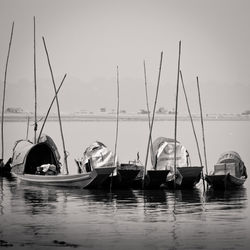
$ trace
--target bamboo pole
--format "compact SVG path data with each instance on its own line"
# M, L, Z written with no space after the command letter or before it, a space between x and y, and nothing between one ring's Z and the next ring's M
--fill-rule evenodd
M174 140L174 174L176 175L177 170L176 163L176 148L177 132L177 116L178 104L178 100L179 84L180 67L181 48L181 41L179 41L179 50L178 63L177 80L176 96L175 113L175 126L174 130L175 128L174 138L175 142ZM174 177L174 188L176 188L176 182Z
M192 116L190 109L190 106L189 105L187 96L184 84L183 77L181 70L180 69L180 73L181 81L183 89L186 102L187 106L190 119L192 126L192 128L194 135L196 143L198 154L200 162L201 167L202 165L202 161L199 145L195 129Z
M53 74L52 68L50 62L48 53L44 37L42 37L47 58L49 66L52 79L52 81L55 93L56 100L57 106L58 116L60 128L61 135L63 147L64 155L64 161L66 170L66 174L69 174L67 162L67 159L68 155L65 148L65 143L63 134L61 118L60 114L60 110L58 98L57 94L56 87Z
M204 154L205 164L206 170L206 174L208 174L207 158L206 153L205 135L204 130L203 116L202 109L201 97L200 93L199 82L198 76L196 77L197 81L197 85L199 100L200 113L201 119L202 130L203 142Z
M117 147L118 136L119 122L119 108L120 104L119 95L119 69L117 65L117 110L116 129L115 145L115 150L114 154L116 159Z
M148 121L149 129L150 131L150 112L148 98L147 80L146 69L146 64L144 59L144 71L145 87L146 103L148 117ZM153 147L152 138L152 134L150 137L151 151L152 154L153 152Z
M116 130L115 143L114 160L114 166L116 166L117 162L116 162L117 146L118 138L119 122L119 112L120 106L119 108L120 104L119 91L119 68L117 65L117 107L116 124ZM113 179L113 173L112 171L110 186L110 190L112 189Z
M46 122L49 115L51 109L56 98L56 96L57 94L58 96L59 91L61 87L64 82L65 78L66 78L67 74L65 74L56 92L56 94L54 97L53 98L47 112L45 117L41 128L39 134L37 141L38 143L40 139L40 138Z
M4 110L5 100L6 84L7 75L8 65L9 60L10 52L12 41L13 34L14 28L14 21L12 24L10 39L9 44L7 57L5 69L4 79L3 96L2 105L2 109L1 132L1 141L2 147L1 156L2 160L4 156L4 125L3 127L4 119Z
M33 17L34 29L34 84L35 100L35 109L34 114L35 118L34 116L35 121L34 126L34 142L36 145L37 139L36 141L37 125L37 88L36 71L36 27L35 16Z
M148 141L147 146L146 156L144 170L142 186L142 188L144 188L144 184L146 173L148 157L149 152L150 140L152 132L154 121L155 111L157 102L159 87L161 72L162 62L163 56L163 52L161 52L160 63L158 77L156 93L154 105L153 111L151 124L150 125L150 129Z
M201 156L200 149L196 133L194 125L193 120L190 109L187 96L185 88L182 74L181 69L180 71L181 81L184 93L187 106L190 119L192 126L192 128L194 135L196 143L198 154L200 162L201 167L202 165L202 160ZM202 178L203 182L203 185L205 191L205 185L204 178L203 178ZM202 176L203 177L203 168L202 170Z
M27 125L26 136L26 140L28 140L29 132L29 124L30 118L31 117L27 116Z

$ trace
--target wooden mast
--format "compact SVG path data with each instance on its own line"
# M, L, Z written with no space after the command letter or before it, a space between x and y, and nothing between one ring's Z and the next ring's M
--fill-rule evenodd
M3 93L2 108L2 112L1 129L1 141L2 147L1 156L2 160L4 156L4 129L3 125L4 119L4 110L5 100L6 84L7 74L9 58L11 45L12 44L12 40L14 27L14 21L12 24L10 39L9 44L7 57L5 69L4 82Z
M67 75L68 74L65 74L62 81L61 82L56 92L56 94L53 98L47 112L45 117L41 128L39 134L37 141L38 142L39 142L42 132L46 122L51 109L56 98L56 95L58 95L60 89Z
M195 129L192 116L189 105L187 96L185 88L182 74L181 69L180 71L181 81L184 93L187 106L190 119L192 125L192 129L194 134L195 139L198 152L199 160L200 160L200 164L202 167L202 161L199 145ZM203 178L202 178L203 182L203 185L205 191L205 185L204 178ZM202 176L203 177L203 169L202 171Z
M150 131L150 112L148 99L148 95L147 82L146 68L146 64L144 59L144 71L145 87L146 103L148 117L148 121L149 129ZM151 134L150 138L151 150L151 154L153 151L152 136Z
M35 119L34 126L34 142L36 145L37 139L36 141L37 125L37 89L36 72L36 27L35 16L33 17L34 29L34 84L35 100L35 104L34 119Z
M52 81L55 93L56 100L57 106L58 116L60 128L61 135L63 147L64 155L64 161L66 170L66 174L69 174L67 162L67 159L68 155L66 151L64 139L62 127L62 125L60 113L59 103L57 93L56 87L53 74L52 68L50 62L48 53L44 37L42 37L44 45L44 46L46 53L49 66L52 79Z
M199 85L199 81L198 76L196 77L197 81L197 85L199 100L200 113L201 119L202 130L203 142L204 154L205 164L206 170L206 174L208 174L207 158L206 153L205 135L204 130L203 116L202 109L201 98Z
M119 105L120 107L119 92L119 69L117 65L117 110L116 125L116 130L115 145L114 160L116 164L117 145L118 137L119 121L119 107L120 109Z
M174 139L174 174L176 175L177 169L176 164L176 148L177 132L177 116L178 104L178 100L179 84L180 67L181 48L181 41L179 41L179 51L178 62L177 79L176 97L175 110L175 126L174 130L175 128ZM174 189L176 186L176 182L175 177L176 177L175 175L174 180Z
M157 85L155 100L154 105L152 119L150 126L149 136L147 146L146 156L144 170L142 185L142 188L144 188L144 184L146 173L148 157L149 152L150 140L152 133L153 126L155 113L156 106L157 102L159 87L161 72L162 62L163 56L163 52L161 52L160 62L158 78Z

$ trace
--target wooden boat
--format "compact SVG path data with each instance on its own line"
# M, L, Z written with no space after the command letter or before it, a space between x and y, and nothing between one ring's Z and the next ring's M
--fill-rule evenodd
M175 188L180 189L190 189L194 188L196 184L200 181L202 175L202 171L203 167L197 166L190 166L186 167L177 167L178 173L177 175L181 174L181 180L180 184L177 180ZM166 187L172 189L174 188L174 181L172 180L166 182Z
M48 136L42 136L37 144L33 144L33 143L27 140L21 140L17 141L15 145L13 150L13 154L11 166L12 166L11 171L12 175L22 181L28 182L34 184L55 186L76 187L84 188L92 182L95 178L97 174L94 170L90 169L86 170L84 173L71 175L65 175L61 174L61 169L60 156L57 149L55 144L52 139Z
M133 162L128 162L130 163L121 163L114 172L117 172L112 175L103 183L103 187L107 188L112 187L112 189L119 189L132 188L133 184L133 182L139 173L140 172L140 168L137 164ZM112 181L112 185L111 183Z
M111 175L115 168L114 163L114 158L113 154L103 143L96 141L86 148L82 158L77 160L76 158L75 160L78 166L78 172L81 173L86 169L94 169L97 175L93 182L92 182L85 187L88 188L101 188L106 179Z
M227 190L236 189L242 186L246 180L247 178L247 173L245 165L240 156L237 152L231 151L230 151L223 153L219 158L217 163L214 167L214 172L209 175L205 175L205 179L210 186L212 188L216 190Z
M0 176L5 177L10 177L11 175L11 165L10 167L11 157L6 163L5 165L2 158L1 160L0 158Z
M200 181L202 173L202 166L191 166L190 161L189 155L187 150L180 142L176 141L176 164L177 170L175 174L174 169L174 139L162 137L158 137L153 143L152 149L151 160L153 166L158 169L164 169L164 168L169 170L169 172L163 186L170 189L174 188L181 189L191 189Z

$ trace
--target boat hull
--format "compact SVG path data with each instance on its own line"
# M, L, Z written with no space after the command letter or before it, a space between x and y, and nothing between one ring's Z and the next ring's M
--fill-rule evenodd
M24 182L28 182L34 184L51 186L55 186L72 187L84 188L88 185L94 180L97 175L96 171L92 171L88 173L77 174L73 175L42 175L24 174L20 174L12 173L13 176L17 178L21 181Z
M233 176L229 174L225 174L227 175L207 175L206 174L205 179L207 182L213 189L218 190L230 190L240 188L244 183L246 179L244 178L240 178Z
M202 168L204 167L179 167L177 168L182 177L182 180L180 184L176 183L175 186L175 188L180 189L190 189L194 188L196 184L200 181L202 174ZM172 180L168 182L166 182L166 187L170 189L173 189L174 187L174 181Z
M158 189L162 187L166 181L167 176L170 171L168 170L148 170L146 175L145 177L144 184L144 188L147 189Z
M112 173L114 171L115 167L103 167L99 168L95 168L95 170L97 174L96 178L88 185L87 186L86 188L101 188L103 183L107 180Z

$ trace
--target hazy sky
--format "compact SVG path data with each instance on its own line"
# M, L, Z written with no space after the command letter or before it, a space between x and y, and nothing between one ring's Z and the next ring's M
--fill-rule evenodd
M250 32L249 28L250 20L250 1L244 0L95 0L0 0L0 30L1 34L0 49L0 69L1 93L0 100L2 104L3 79L12 22L15 22L14 34L8 70L6 97L6 107L13 106L21 107L26 110L33 111L34 96L33 75L33 16L36 17L38 112L45 112L53 96L53 87L41 36L45 37L56 81L57 86L66 72L67 76L59 97L62 111L66 112L81 110L97 110L101 107L116 109L116 66L119 65L120 87L120 107L129 111L135 111L146 107L145 100L143 65L143 60L146 59L150 102L152 108L154 99L161 51L164 52L158 107L162 106L169 110L175 106L175 99L178 50L178 41L182 41L181 67L188 96L190 100L191 109L195 114L199 111L195 76L199 75L204 113L239 113L250 108ZM180 88L180 112L187 112L182 91Z

